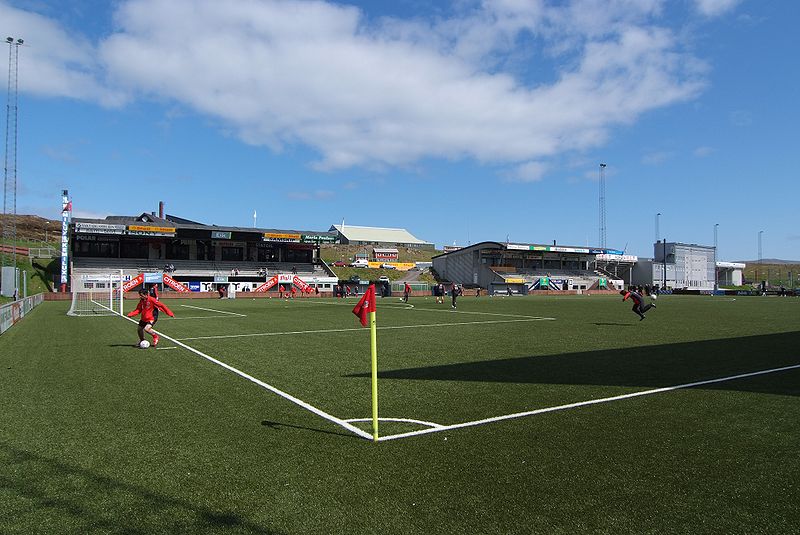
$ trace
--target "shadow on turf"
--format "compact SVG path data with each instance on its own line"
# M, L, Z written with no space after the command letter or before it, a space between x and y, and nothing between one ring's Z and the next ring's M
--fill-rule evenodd
M673 344L537 356L530 356L378 372L381 379L501 382L515 383L624 386L657 388L719 378L763 370L800 364L800 332L787 333ZM796 396L800 395L800 383L797 379L800 369L704 385L697 388L740 391ZM369 377L367 373L351 375L347 377Z
M260 423L265 427L276 430L280 430L281 427L290 428L306 431L310 431L319 433L340 436L359 440L363 440L352 433L346 433L326 430L278 422L268 420L264 420Z
M81 467L71 465L0 442L0 457L4 458L0 472L0 485L6 494L5 503L14 494L24 506L17 512L16 520L21 526L26 524L25 513L32 505L37 515L46 514L55 525L68 529L70 525L81 526L80 532L102 531L110 533L145 534L154 532L187 533L215 533L230 529L238 533L266 535L280 535L284 533L263 528L250 522L231 512L211 510L192 502L157 493L143 487L123 482Z

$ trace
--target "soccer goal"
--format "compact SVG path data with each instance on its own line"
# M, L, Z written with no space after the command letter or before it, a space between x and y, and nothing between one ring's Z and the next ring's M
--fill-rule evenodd
M97 274L84 274L72 279L72 301L71 306L67 314L71 316L98 316L122 314L122 291L121 287L123 277L121 272L114 274L109 273Z

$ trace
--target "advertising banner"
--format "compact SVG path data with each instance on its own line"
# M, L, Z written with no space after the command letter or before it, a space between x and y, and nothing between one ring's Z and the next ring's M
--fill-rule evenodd
M127 234L131 235L148 236L174 236L176 232L176 228L171 227L145 226L139 225L128 225L127 230Z
M200 282L194 281L192 281L188 283L189 290L193 292L200 292L201 290L201 286Z
M63 189L62 196L62 221L61 244L61 266L60 283L63 289L68 281L68 273L69 269L68 264L69 240L69 225L71 218L72 204L68 197L68 191Z
M126 229L125 225L98 223L75 222L75 229L76 233L101 234L110 234L119 235L124 234Z
M301 236L300 234L284 233L263 233L263 241L283 242L292 243L300 242Z
M156 273L147 273L143 274L145 283L153 284L154 283L161 283L163 280L162 276L164 275L160 272Z
M302 234L299 240L303 243L336 243L336 237L331 235L318 235Z
M304 281L297 276L294 276L292 281L294 285L298 287L301 291L306 292L312 289L311 288L311 287Z
M135 288L144 282L144 274L139 274L125 283L124 283L122 287L123 292L128 292Z
M259 293L268 291L271 288L278 284L278 276L273 276L268 280L264 283L257 287L254 291Z
M212 231L211 234L211 238L213 239L230 240L232 236L232 232L218 231Z
M164 273L163 278L164 284L175 290L179 292L189 292L190 290L185 286L181 283L177 281L170 276Z

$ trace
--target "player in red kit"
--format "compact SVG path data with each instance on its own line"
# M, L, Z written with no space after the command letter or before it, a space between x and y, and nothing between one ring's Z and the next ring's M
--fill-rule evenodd
M138 325L138 334L140 342L144 340L144 333L146 332L152 336L153 340L152 346L157 346L160 337L152 331L152 327L156 320L154 311L159 310L163 311L172 318L175 314L167 307L159 301L148 295L148 290L142 287L139 291L140 300L135 309L126 315L132 317L141 314L141 318Z

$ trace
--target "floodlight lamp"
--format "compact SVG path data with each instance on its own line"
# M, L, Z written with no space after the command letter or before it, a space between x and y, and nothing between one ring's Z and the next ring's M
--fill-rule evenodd
M8 43L12 43L13 42L13 38L11 37L7 37L6 40Z
M20 38L21 39L17 39L17 43L18 45L22 45L24 42L24 40Z

